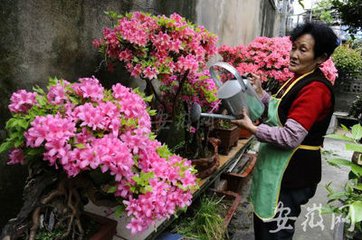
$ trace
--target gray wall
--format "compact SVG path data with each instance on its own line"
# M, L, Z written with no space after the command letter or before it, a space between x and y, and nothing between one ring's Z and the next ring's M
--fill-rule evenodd
M49 76L55 76L73 81L80 77L96 75L106 87L110 87L113 83L121 81L127 85L133 85L135 81L130 81L127 73L120 67L112 74L105 71L103 67L99 68L101 58L91 44L93 39L101 36L102 28L112 24L104 14L104 11L114 10L122 13L132 10L139 10L168 15L173 12L177 12L194 22L204 25L211 31L220 36L220 44L236 45L249 42L257 36L262 35L272 36L276 28L275 21L278 17L269 0L137 0L27 0L0 0L0 128L0 142L5 138L4 125L10 116L7 106L9 102L10 94L15 90L23 88L30 90L32 86L36 84L44 87ZM15 217L21 204L21 194L26 172L25 167L15 166L5 166L6 155L2 155L0 165L0 228L11 217Z
M256 36L277 36L279 28L279 15L272 0L199 0L196 7L197 17L197 23L203 25L212 32L218 35L219 39L218 45L224 44L232 46L243 44L247 44L253 40Z

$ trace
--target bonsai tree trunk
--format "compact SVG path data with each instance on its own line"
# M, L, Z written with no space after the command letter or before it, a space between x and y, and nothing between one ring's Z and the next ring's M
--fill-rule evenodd
M99 192L94 185L89 175L85 174L79 175L73 178L68 178L65 174L61 174L54 170L44 170L44 168L29 168L29 174L23 194L24 204L19 213L15 219L11 219L3 229L1 235L1 240L13 240L25 235L30 240L34 240L39 229L41 218L46 222L45 216L46 212L53 214L53 218L47 223L42 223L49 226L48 230L60 229L63 233L61 239L65 238L76 239L83 239L84 235L84 230L80 220L84 204L84 194L97 205L108 206L115 206L117 202L99 199Z

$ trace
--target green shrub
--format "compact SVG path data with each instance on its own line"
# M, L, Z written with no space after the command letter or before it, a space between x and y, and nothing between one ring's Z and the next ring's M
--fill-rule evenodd
M362 59L361 54L357 51L348 47L349 46L343 45L337 48L332 56L333 61L335 65L338 70L340 75L346 74L347 73L351 73L360 71L362 68Z

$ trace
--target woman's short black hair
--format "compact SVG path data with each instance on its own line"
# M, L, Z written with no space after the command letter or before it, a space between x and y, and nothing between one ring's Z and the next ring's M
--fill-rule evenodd
M316 58L322 56L326 54L328 59L331 56L335 49L339 45L339 41L336 35L330 27L324 24L312 22L308 22L302 25L299 25L294 29L290 35L290 38L292 42L296 41L299 37L305 34L311 34L315 41L314 52Z

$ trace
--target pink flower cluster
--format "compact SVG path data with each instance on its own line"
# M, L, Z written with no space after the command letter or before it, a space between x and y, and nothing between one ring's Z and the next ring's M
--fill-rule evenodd
M227 62L236 67L240 74L253 73L260 75L263 81L267 81L269 79L274 79L280 82L284 82L294 75L288 68L289 64L289 54L291 47L291 42L289 37L277 37L273 38L263 37L259 37L255 39L247 46L241 45L235 47L231 47L224 45L219 48L219 54L223 57L223 61ZM327 79L334 83L337 73L335 66L331 59L328 59L321 67L322 72L324 73Z
M119 19L118 24L111 29L105 28L103 32L103 38L99 40L94 40L93 45L106 54L106 56L115 62L121 61L132 76L149 80L158 79L161 85L162 96L166 98L164 103L174 103L166 99L173 99L182 80L187 73L186 84L182 84L181 99L183 95L190 96L192 93L197 102L202 103L204 107L213 107L216 103L216 87L210 81L204 78L200 78L200 74L205 68L209 57L215 54L217 50L216 45L217 37L210 33L202 26L195 26L189 23L176 12L169 17L163 16L152 16L148 14L140 12L132 12ZM198 86L197 92L194 88L194 82L197 82ZM199 90L203 93L201 95L197 94ZM168 108L172 109L173 105ZM206 95L210 97L205 98Z
M334 85L335 81L338 76L338 71L336 67L335 66L334 61L333 63L332 58L329 58L328 60L323 63L320 67L320 69L328 80Z
M9 110L13 113L26 113L31 107L37 103L36 97L36 93L28 92L25 90L18 90L18 91L12 94L10 101Z
M43 160L58 169L66 172L69 177L73 177L84 171L99 169L105 174L109 174L115 178L109 184L115 187L115 195L123 199L127 213L132 218L127 227L134 233L143 231L156 220L174 214L178 208L183 208L191 203L192 191L197 187L196 178L190 161L168 152L161 154L159 152L168 148L151 138L151 129L150 117L147 111L147 106L142 97L136 94L130 89L118 84L114 85L111 90L105 90L96 78L82 78L77 82L72 84L64 80L60 80L55 84L50 86L47 94L37 96L44 99L36 106L42 109L48 109L45 114L43 110L31 121L24 133L24 143L11 151L9 164L25 164L27 149L44 149ZM31 104L35 105L34 94L22 90L15 93L11 98L11 108L13 113L22 113L26 118L27 110Z

